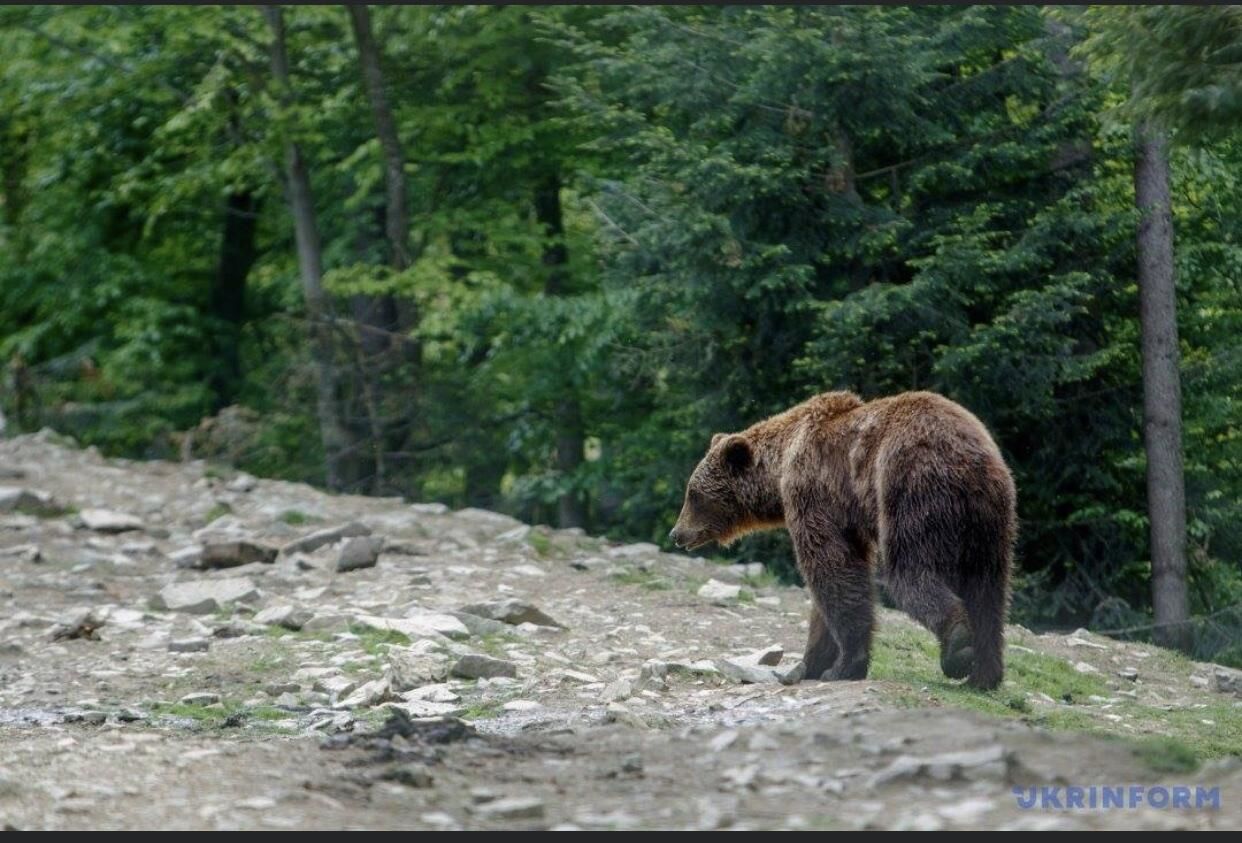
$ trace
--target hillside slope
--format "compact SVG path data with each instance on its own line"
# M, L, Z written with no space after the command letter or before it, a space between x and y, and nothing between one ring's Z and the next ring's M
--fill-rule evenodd
M747 566L722 566L640 545L617 546L573 532L528 527L500 514L322 493L307 486L251 478L205 465L111 461L43 434L0 442L0 819L14 828L632 828L1232 828L1240 823L1242 716L1235 672L1089 634L1041 635L1010 627L1007 682L993 694L970 691L940 676L931 637L899 613L882 611L872 678L852 683L797 682L807 597ZM1218 810L1021 808L1014 788L1124 785L1218 788Z

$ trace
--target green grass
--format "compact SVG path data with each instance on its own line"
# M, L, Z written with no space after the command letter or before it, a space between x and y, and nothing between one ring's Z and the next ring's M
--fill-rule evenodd
M248 664L248 669L254 673L264 675L275 672L288 665L289 659L287 655L280 653L266 653L256 658Z
M278 520L286 524L295 526L302 525L321 520L317 518L295 509L285 511L276 516Z
M1242 755L1242 720L1232 700L1209 703L1200 707L1178 708L1171 710L1114 695L1100 675L1078 673L1068 661L1052 655L1009 648L1006 654L1006 681L998 690L984 693L948 679L940 672L938 647L932 635L919 630L889 628L876 635L870 677L888 681L898 686L891 694L896 704L917 707L930 705L968 709L995 716L1017 718L1048 730L1082 732L1121 739L1133 745L1136 756L1158 772L1184 771L1187 765L1207 758ZM1180 656L1153 648L1153 656L1145 661L1145 669L1165 675L1189 675L1189 662ZM1099 707L1088 702L1092 696L1116 699L1106 712L1123 717L1120 724L1101 718ZM1034 695L1043 694L1059 703L1053 706L1031 702Z
M515 635L502 632L478 636L471 643L478 650L490 656L501 658L508 658L505 646L522 640Z
M232 513L232 508L226 503L222 502L218 502L208 511L205 517L205 523L209 524L224 516Z
M536 552L541 557L546 557L552 554L553 547L553 543L550 537L540 532L532 530L526 537L527 542Z
M185 720L191 721L196 730L235 728L239 726L248 726L252 723L268 724L289 719L294 716L289 712L274 706L266 705L247 707L236 701L223 700L219 705L202 706L179 703L168 703L158 704L152 707L151 713L154 718ZM271 731L280 732L286 731L278 728Z
M359 646L370 655L378 655L389 646L396 645L403 646L411 644L411 639L405 634L392 630L381 630L366 626L356 624L349 627L349 631L358 637Z
M460 716L461 719L469 721L494 718L501 713L503 705L503 701L497 700L490 700L486 701L480 701L473 703L466 708Z
M1158 737L1139 742L1134 748L1135 755L1151 770L1162 773L1186 773L1193 772L1200 766L1200 756L1195 748L1176 738Z
M664 591L671 590L673 586L669 579L653 572L636 569L625 571L613 575L612 580L620 584L637 586L652 591Z

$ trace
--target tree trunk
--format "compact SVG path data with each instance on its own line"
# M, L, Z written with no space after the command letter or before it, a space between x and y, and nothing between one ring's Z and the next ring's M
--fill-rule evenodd
M241 377L240 352L240 337L245 314L245 299L247 278L256 258L256 236L258 203L252 193L245 191L231 194L227 197L224 210L220 253L211 296L211 313L218 320L220 334L216 339L218 363L212 379L216 410L233 403Z
M1144 436L1147 459L1147 489L1152 565L1152 589L1156 643L1185 650L1190 644L1186 574L1186 526L1181 428L1181 401L1179 348L1174 275L1169 166L1166 135L1145 123L1136 130L1135 199L1140 216L1137 237L1144 394Z
M387 207L385 226L390 252L391 266L399 272L410 266L408 201L404 166L405 160L395 120L387 98L378 48L374 40L369 10L366 5L348 5L357 46L362 73L376 126L376 131L384 160Z
M390 471L399 490L412 471L412 461L395 453L406 453L417 405L417 387L421 354L419 343L410 334L418 325L417 304L411 299L401 302L393 295L371 296L372 302L355 302L355 313L364 315L362 332L370 335L363 349L372 364L368 367L375 408L386 417L373 425L381 436L377 451L376 490L383 494ZM395 118L387 97L379 50L374 37L369 8L365 5L352 5L348 8L355 38L363 80L371 107L383 159L386 191L384 226L390 265L397 273L407 269L413 261L409 243L410 222L404 154ZM384 399L395 369L402 363L409 369L401 383L399 402ZM385 451L394 452L391 459L385 459Z
M563 211L560 198L561 183L558 174L552 173L536 190L535 203L536 217L543 227L547 239L542 258L546 270L545 293L550 296L565 295L568 291L569 273L567 248L564 242ZM557 404L555 411L556 439L556 468L565 478L574 475L583 463L585 438L580 408L572 382L567 378L563 384L564 396ZM586 505L580 492L570 490L563 493L558 500L558 526L562 528L587 526Z
M322 284L322 256L308 172L298 144L287 136L283 140L288 201L294 218L298 261L310 335L312 357L316 375L317 413L326 466L326 482L329 489L338 490L344 487L348 474L346 467L347 454L351 451L348 434L339 413L333 343L330 321L330 305ZM263 11L272 32L271 59L272 72L282 97L287 101L290 96L291 88L282 10L275 6L265 6Z

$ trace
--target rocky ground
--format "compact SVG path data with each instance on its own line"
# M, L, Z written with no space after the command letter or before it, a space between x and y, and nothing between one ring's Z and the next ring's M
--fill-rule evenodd
M164 828L1236 828L1242 815L1242 714L1236 673L1089 634L1043 635L1010 628L1007 683L991 695L966 690L938 675L932 639L897 612L883 611L871 680L845 683L800 682L806 595L773 582L760 565L729 565L524 524L495 513L322 493L303 485L261 480L209 465L110 461L42 434L0 442L0 822L17 829ZM1013 789L1124 784L1219 787L1218 809L1022 809Z

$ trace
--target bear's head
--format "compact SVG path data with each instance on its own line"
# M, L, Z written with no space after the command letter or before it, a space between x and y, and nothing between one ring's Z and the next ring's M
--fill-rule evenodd
M695 469L688 482L683 505L679 518L669 535L671 542L684 549L692 550L712 542L724 544L755 527L756 515L752 502L754 481L753 474L756 457L752 444L744 434L716 434L707 453Z

